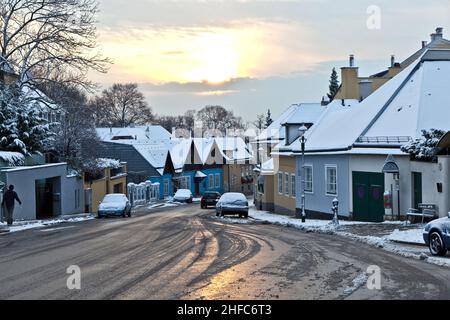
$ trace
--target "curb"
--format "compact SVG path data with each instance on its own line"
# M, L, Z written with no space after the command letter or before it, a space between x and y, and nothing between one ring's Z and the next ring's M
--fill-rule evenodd
M411 242L398 240L390 240L390 239L388 240L395 243L404 244L418 246L426 247L428 246L424 243Z

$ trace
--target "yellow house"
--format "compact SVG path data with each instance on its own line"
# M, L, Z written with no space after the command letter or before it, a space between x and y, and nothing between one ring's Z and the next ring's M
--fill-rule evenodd
M294 216L296 211L296 173L296 159L295 157L280 155L276 155L274 158L274 196L274 211L279 214Z
M443 28L437 28L435 33L431 34L431 42L429 43L423 41L420 49L407 59L400 63L396 62L394 56L391 56L391 60L390 67L386 70L367 77L363 77L359 75L359 69L356 65L354 55L350 55L349 66L341 68L341 85L338 92L334 98L339 100L348 99L363 100L410 65L428 49L450 49L450 41L443 38Z
M120 166L108 166L102 169L102 172L93 176L92 174L84 173L84 179L86 212L97 213L99 204L103 199L105 195L113 193L119 193L127 195L127 168L126 163L120 163Z

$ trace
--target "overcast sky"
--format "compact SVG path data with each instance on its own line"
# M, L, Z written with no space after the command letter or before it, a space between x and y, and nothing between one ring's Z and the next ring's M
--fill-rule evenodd
M222 105L233 110L246 120L254 120L258 114L270 108L275 116L294 103L305 102L318 102L327 91L330 72L333 67L339 68L348 64L348 54L355 54L360 74L367 75L386 69L393 53L400 62L419 49L422 40L428 40L436 27L444 27L445 38L450 38L450 0L381 0L377 1L355 0L111 0L100 0L100 13L98 18L99 44L104 54L114 61L107 75L92 74L93 79L105 87L115 82L137 82L157 114L179 114L189 109L199 109L206 105ZM380 7L380 28L368 28L367 21L376 22L377 13L367 9L374 5Z

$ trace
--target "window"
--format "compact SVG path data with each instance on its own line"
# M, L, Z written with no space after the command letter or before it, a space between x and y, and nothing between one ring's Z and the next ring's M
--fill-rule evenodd
M327 166L325 167L326 171L326 194L329 195L337 195L337 167L335 166Z
M309 193L313 193L313 167L311 166L305 166L304 169L304 180L305 186L304 184L305 190L305 192Z
M169 180L165 179L164 182L164 195L167 196L169 195Z
M215 186L216 188L220 188L221 187L220 182L220 174L216 174L215 177Z
M179 179L179 188L182 189L191 189L191 177L189 176L185 176L180 178Z
M209 177L209 188L214 188L214 174L210 174Z
M283 173L278 173L278 193L281 194L283 193L283 184L282 186L283 181L282 183L283 177Z
M297 176L293 175L291 177L291 193L292 197L296 197L296 177Z
M290 195L289 190L289 173L285 173L285 195L289 196Z

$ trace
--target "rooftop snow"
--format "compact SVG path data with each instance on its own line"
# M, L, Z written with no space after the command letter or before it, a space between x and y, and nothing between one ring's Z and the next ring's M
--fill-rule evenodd
M237 161L248 160L253 157L252 153L247 145L244 140L240 137L222 137L218 138L215 138L217 144L224 158L228 161Z
M16 166L23 165L25 158L21 153L13 152L0 151L0 159L8 165L11 166Z
M188 155L189 155L193 141L192 139L181 139L177 140L174 140L172 144L173 144L171 149L170 152L175 169L179 169L183 168L186 163Z
M303 124L316 123L317 121L326 109L327 108L318 103L306 103L297 105L293 112L288 119L281 124Z
M132 141L137 141L151 143L159 143L163 141L167 141L171 139L171 134L161 126L151 125L153 126L143 126L131 128L132 127L122 128L97 128L97 133L99 137L102 141L119 143L132 144Z
M285 138L285 131L283 127L282 126L289 118L295 110L297 106L293 105L292 105L279 117L267 128L264 130L262 132L255 140L261 142L261 141L265 141L269 139L277 140L281 140Z

